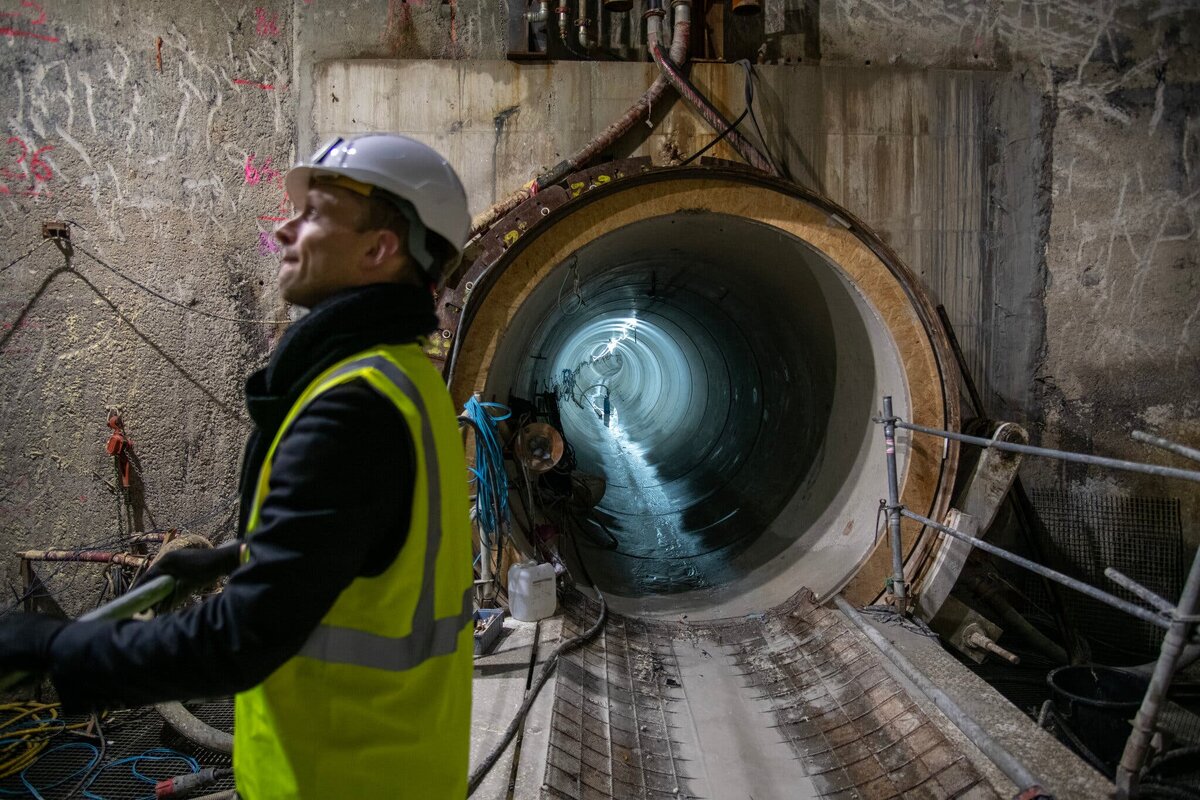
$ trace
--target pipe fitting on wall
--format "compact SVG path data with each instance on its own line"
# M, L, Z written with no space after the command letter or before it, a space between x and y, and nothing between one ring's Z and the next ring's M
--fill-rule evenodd
M526 11L525 16L529 23L542 23L548 21L550 17L550 4L549 0L539 0L537 11Z
M576 24L578 31L578 43L586 50L592 50L597 43L590 37L589 30L592 24L591 20L583 17L581 17Z

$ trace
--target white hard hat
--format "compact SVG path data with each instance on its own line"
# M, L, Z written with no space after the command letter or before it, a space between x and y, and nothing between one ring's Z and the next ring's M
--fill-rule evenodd
M409 220L409 251L429 278L435 281L455 267L460 259L470 228L470 220L465 191L459 178L446 159L427 145L398 134L364 134L337 138L320 147L310 159L301 161L285 175L285 185L292 202L301 208L313 178L324 175L341 176L383 191L383 199L404 201L396 204ZM446 241L453 252L444 264L435 264L425 245L425 229L435 233Z

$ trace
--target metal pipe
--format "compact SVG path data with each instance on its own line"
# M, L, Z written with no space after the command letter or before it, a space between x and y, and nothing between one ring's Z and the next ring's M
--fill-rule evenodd
M159 602L171 596L175 589L176 579L168 575L161 575L99 607L79 617L78 622L124 619L152 607Z
M587 13L587 0L578 0L578 16L576 21L578 42L585 51L591 51L596 45L595 40L591 39L588 34L588 30L591 24L591 21Z
M895 440L895 421L892 396L886 395L883 399L885 446L887 471L889 539L892 552L892 591L899 612L907 617L907 593L904 577L901 532L901 522Z
M1117 797L1127 799L1137 786L1138 778L1155 726L1160 706L1166 695L1193 622L1187 619L1195 613L1200 602L1200 549L1195 556L1175 613L1176 618L1169 627L1161 647L1160 654L1144 699L1133 721L1133 730L1128 740L1116 773Z
M1139 441L1161 448L1193 460L1200 461L1200 450L1160 437L1141 431L1136 430L1132 432L1132 438Z
M1048 794L1028 768L992 737L948 695L921 672L852 606L839 594L834 599L835 604L909 680L951 720L967 737L982 752L1017 786L1022 795L1034 797Z
M1003 450L1047 457L1055 459L1153 475L1178 478L1191 481L1200 482L1200 471L1187 470L1164 466L1155 465L1026 445L1016 444L937 429L906 422L895 422L896 427L955 440L983 447L992 447Z
M1138 597L1146 603L1155 607L1164 613L1171 614L1175 612L1175 605L1146 587L1140 584L1112 567L1107 567L1104 572L1105 576Z
M666 77L660 74L642 96L619 118L574 154L498 201L472 220L469 238L472 241L485 232L498 220L534 195L540 189L554 184L590 162L632 128L635 123L649 115L653 104L657 103L670 85ZM686 61L690 38L690 16L676 16L669 55L673 63L681 65Z
M526 18L529 23L542 23L550 20L550 4L549 0L539 0L537 11L527 11L525 14Z
M1044 634L1033 625L1005 599L999 588L975 575L964 575L962 579L966 587L998 614L1004 629L1013 631L1045 656L1060 664L1066 664L1070 662L1069 654L1064 648ZM1039 576L1045 585L1058 587L1046 578Z
M915 513L901 507L902 515L943 532L984 551L1011 562L1127 613L1162 628L1169 628L1172 620L1153 611L1124 600L1057 571L1041 565Z
M570 20L569 17L569 8L566 4L566 0L560 0L560 4L556 9L558 16L558 24L560 37L563 43L567 43Z
M127 553L90 550L31 550L17 553L19 558L31 561L51 561L105 563L114 563L122 566L139 567L145 563L147 557Z
M779 176L774 166L756 146L735 130L730 122L681 73L674 58L675 47L673 41L670 58L664 54L656 36L650 37L648 28L648 49L665 77L680 95L715 132L723 134L730 145L752 167L771 175ZM675 0L672 4L675 14L675 30L690 30L690 0Z

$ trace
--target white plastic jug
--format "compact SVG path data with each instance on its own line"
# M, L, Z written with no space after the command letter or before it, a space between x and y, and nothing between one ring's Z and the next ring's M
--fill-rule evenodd
M523 621L537 621L555 614L557 604L554 566L548 563L538 564L533 561L525 561L511 567L508 573L508 594L510 610L515 619Z

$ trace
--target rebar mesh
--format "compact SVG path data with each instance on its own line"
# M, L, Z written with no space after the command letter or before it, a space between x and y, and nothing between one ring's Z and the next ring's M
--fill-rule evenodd
M1034 489L1030 496L1050 538L1045 544L1049 565L1125 599L1142 604L1135 596L1105 578L1104 569L1111 566L1174 603L1180 595L1185 572L1180 505L1178 499L1137 496L1118 496L1081 491ZM1154 659L1162 642L1163 629L1121 613L1104 604L1076 592L1063 591L1065 610L1092 646L1095 660L1107 663L1129 663ZM1045 598L1036 581L1027 580L1031 593Z

